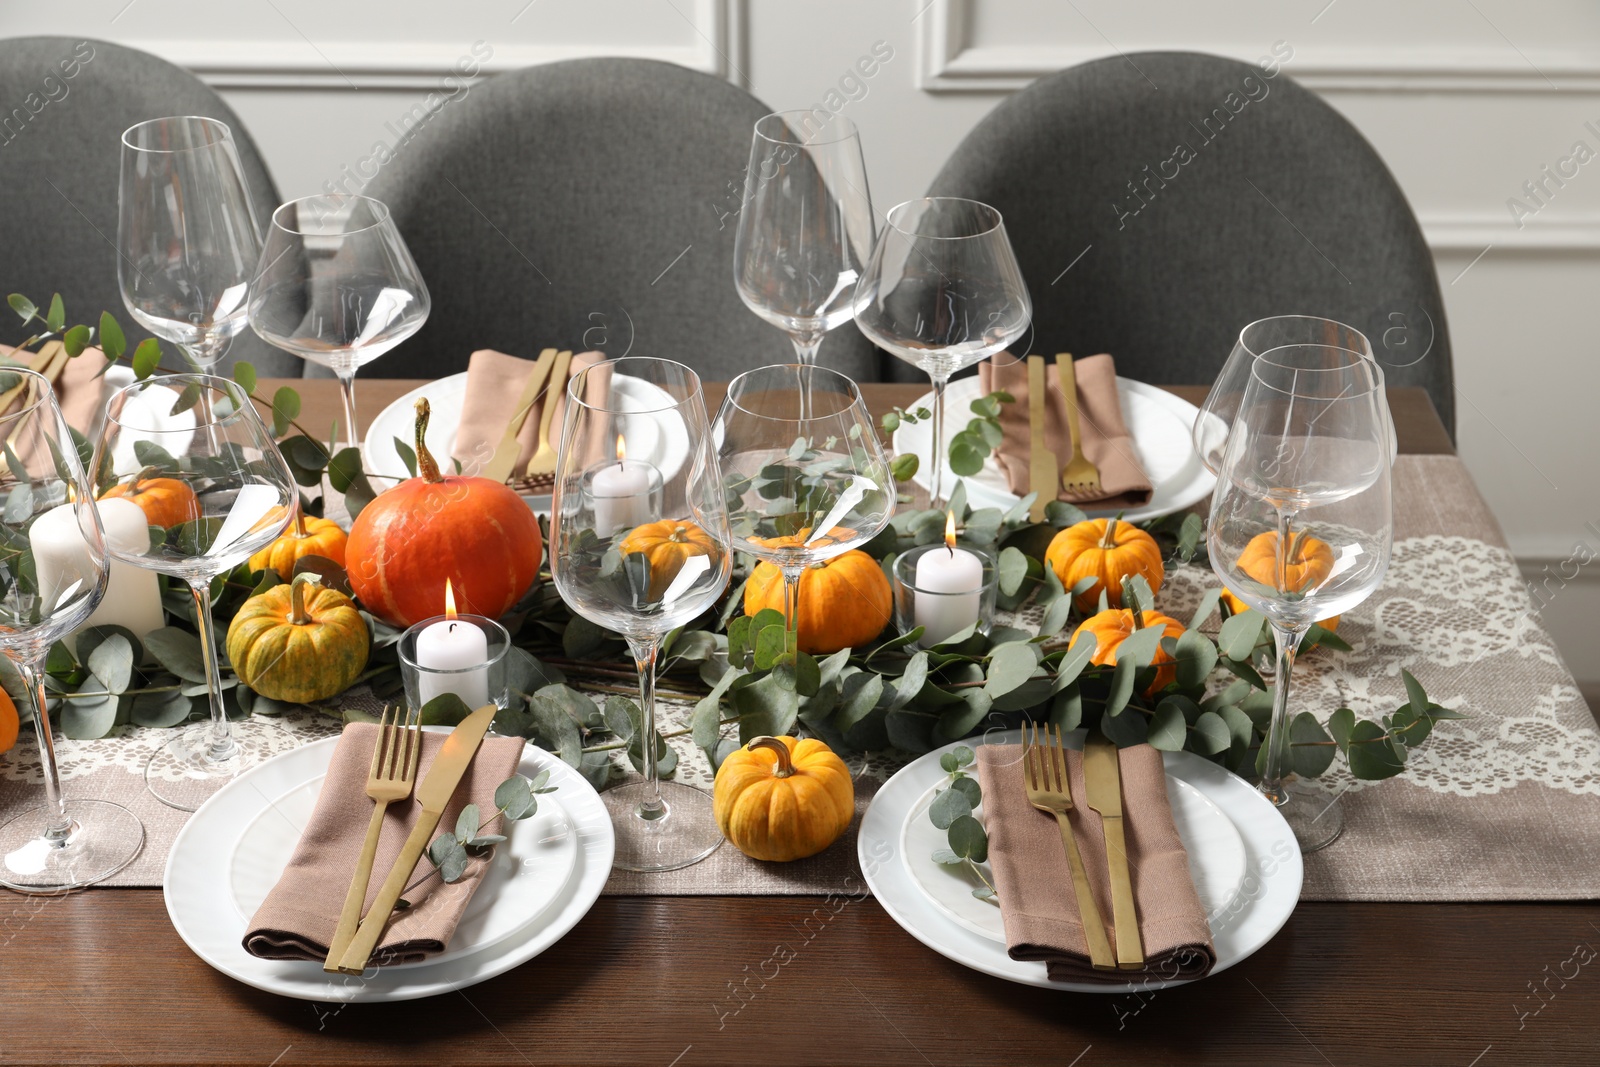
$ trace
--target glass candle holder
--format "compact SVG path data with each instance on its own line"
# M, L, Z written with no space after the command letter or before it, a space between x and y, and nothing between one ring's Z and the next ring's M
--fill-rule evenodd
M998 573L995 555L985 549L964 545L935 544L920 546L897 557L894 566L894 607L896 627L904 634L921 625L925 630L918 647L932 647L976 623L977 632L987 634L995 611Z
M399 656L408 707L419 709L441 694L453 693L472 709L491 702L504 710L508 701L507 663L511 640L508 631L492 618L461 613L455 616L441 615L421 621L406 631L399 642Z
M659 520L663 513L663 480L660 471L653 465L642 460L631 459L597 464L585 470L581 477L581 506L592 518L595 534L602 539L644 524Z

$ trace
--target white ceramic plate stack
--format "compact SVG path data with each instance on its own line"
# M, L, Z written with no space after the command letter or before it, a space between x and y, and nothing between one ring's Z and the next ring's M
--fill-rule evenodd
M531 778L548 769L555 792L541 795L535 816L495 830L506 835L445 952L421 962L371 969L361 977L325 973L320 962L263 960L246 953L241 943L252 916L284 869L312 811L338 738L334 736L277 756L223 787L194 814L175 840L167 864L163 888L170 918L184 941L208 964L248 985L285 996L327 1002L393 1001L433 996L485 981L538 955L570 930L594 904L611 870L615 842L610 817L594 788L558 758L531 746L525 749L518 771Z
M1000 978L1052 989L1116 994L1186 983L1143 974L1133 975L1126 985L1049 981L1044 963L1014 961L1008 956L999 907L971 896L978 883L964 867L939 865L931 859L934 850L946 846L945 835L927 817L928 806L949 777L939 764L941 755L973 740L949 745L924 755L897 773L880 789L862 820L857 854L872 893L895 920L918 940L958 963ZM1163 753L1175 824L1188 852L1192 877L1209 918L1218 959L1213 975L1249 956L1281 930L1298 900L1303 874L1301 856L1290 828L1273 806L1243 779L1190 752ZM988 743L1020 746L1020 730L988 734ZM1081 731L1069 743L1072 748L1081 746Z
M1205 468L1192 444L1192 428L1199 409L1181 398L1155 386L1119 377L1117 382L1124 421L1154 492L1148 505L1123 512L1123 519L1138 522L1184 510L1209 496L1216 480ZM1007 509L1019 502L993 454L978 474L964 479L972 508L998 507ZM925 489L929 487L932 425L926 419L913 424L903 422L892 437L895 452L916 454L921 458L914 482ZM946 394L947 410L943 451L948 454L949 439L967 425L969 404L982 395L976 376L951 382ZM942 479L946 498L954 490L957 481L946 463ZM1084 507L1090 517L1106 517L1117 512ZM909 407L932 407L931 392Z

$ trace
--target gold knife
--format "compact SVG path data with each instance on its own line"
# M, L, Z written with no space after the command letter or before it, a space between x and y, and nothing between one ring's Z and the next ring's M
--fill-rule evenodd
M1029 476L1030 490L1037 495L1029 513L1030 521L1037 523L1044 521L1046 504L1057 497L1057 468L1054 454L1047 448L1045 436L1045 412L1046 390L1045 359L1041 356L1028 356L1028 372L1030 445Z
M1115 744L1102 736L1092 736L1085 741L1083 761L1087 805L1101 815L1108 863L1118 964L1120 969L1139 971L1145 964L1127 857L1122 812L1122 797L1118 751Z
M492 456L481 472L482 476L498 482L505 482L512 472L519 449L518 437L533 405L543 388L557 350L553 348L546 348L538 355L518 402L517 409Z
M361 975L387 925L392 912L455 790L473 758L498 709L491 703L476 710L461 721L446 740L416 792L415 799L422 805L422 813L339 964L340 973Z

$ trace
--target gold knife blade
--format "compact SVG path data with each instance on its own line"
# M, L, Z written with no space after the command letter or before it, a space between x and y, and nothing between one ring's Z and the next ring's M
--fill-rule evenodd
M1119 969L1136 970L1144 967L1144 957L1127 856L1123 822L1123 807L1118 750L1114 743L1100 735L1086 739L1083 760L1087 806L1101 815L1107 855Z
M558 349L546 347L538 356L528 379L519 398L516 411L490 459L481 472L482 476L503 483L511 474L519 449L518 437L534 403L538 398L552 365Z
M1045 437L1045 410L1046 390L1045 361L1042 356L1028 356L1030 450L1029 467L1030 490L1037 495L1029 513L1030 521L1037 523L1044 521L1046 504L1056 498L1057 468L1054 454L1047 448Z
M456 788L471 762L498 709L491 704L475 710L458 724L447 739L415 793L415 798L422 808L422 813L339 964L339 972L358 975L363 973L395 906Z

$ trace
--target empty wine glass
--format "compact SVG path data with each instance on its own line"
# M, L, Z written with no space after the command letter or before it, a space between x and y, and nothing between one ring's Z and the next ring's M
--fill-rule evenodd
M987 205L967 199L940 197L908 201L891 209L857 293L856 324L871 341L929 374L933 386L932 451L929 481L931 504L936 510L948 496L944 483L944 390L952 374L1006 349L1025 332L1031 320L1031 300L998 211Z
M824 334L853 317L856 288L875 239L872 209L858 130L850 120L827 112L794 111L767 115L755 123L743 197L735 239L734 274L738 294L752 311L790 335L799 363L814 363Z
M118 269L121 294L131 317L157 337L176 343L195 367L204 371L214 365L247 322L247 293L261 249L261 238L240 161L227 124L200 115L152 119L132 126L123 134L119 191Z
M1251 365L1260 354L1281 346L1306 344L1330 346L1356 352L1374 360L1370 341L1361 331L1331 319L1306 315L1285 315L1260 319L1244 327L1197 415L1192 430L1193 443L1202 462L1211 473L1218 474L1227 443L1228 433L1237 413L1243 395L1251 380ZM1381 410L1388 424L1393 447L1398 451L1386 398Z
M7 461L0 468L0 546L0 651L14 664L27 691L37 733L46 798L45 806L22 812L0 826L0 884L27 893L54 893L92 884L120 870L137 855L145 838L142 823L124 807L108 800L64 798L43 686L46 657L52 644L85 624L104 593L108 575L104 532L75 447L48 380L32 371L8 367L0 371L0 392L20 391L0 419Z
M285 203L274 212L249 301L249 325L266 341L309 361L332 369L342 385L346 444L357 448L354 379L357 370L415 334L427 320L432 303L420 273L385 204L364 196L325 193Z
M790 655L797 650L797 609L801 575L806 566L834 558L873 539L893 518L895 489L870 416L854 381L841 373L815 365L791 364L756 368L732 380L715 426L734 546L781 569L785 584L784 605Z
M211 610L210 583L276 539L290 523L298 497L291 473L243 388L228 379L200 374L176 374L138 381L112 395L92 466L100 490L155 474L184 484L177 497L183 521L152 529L151 543L143 552L111 544L112 557L182 579L190 588L210 702L210 722L186 727L152 756L146 767L146 783L158 800L190 812L227 781L266 758L294 745L293 735L258 718L230 723L225 712Z
M1231 592L1267 617L1273 629L1277 663L1273 709L1259 789L1279 807L1305 852L1325 846L1342 832L1342 810L1324 794L1285 782L1290 770L1288 709L1291 672L1299 642L1314 620L1345 612L1365 600L1380 583L1389 562L1392 538L1390 432L1384 417L1384 379L1378 364L1361 352L1325 345L1296 345L1274 348L1255 359L1230 432L1212 504L1207 543L1213 568Z
M602 794L617 830L616 867L636 871L661 871L684 867L707 857L722 841L709 794L686 784L659 780L656 748L655 667L663 636L709 609L727 588L731 567L728 526L717 460L697 374L683 365L663 359L628 357L596 363L571 378L552 501L550 560L553 580L565 604L588 620L625 636L640 675L644 782L608 789Z

